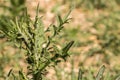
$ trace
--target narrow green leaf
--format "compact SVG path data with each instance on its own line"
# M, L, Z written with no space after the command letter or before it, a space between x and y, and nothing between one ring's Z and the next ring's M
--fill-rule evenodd
M9 78L12 73L12 69L11 68L7 75L5 79L5 80L9 80Z
M96 80L101 80L101 79L103 76L103 74L105 70L105 66L103 65L100 69L95 79Z
M120 80L120 76L119 76L114 80Z
M35 20L34 25L35 29L37 26L38 17L39 11L39 5L38 3L37 7Z
M11 68L7 76L8 77L9 77L12 71L12 70Z
M81 69L79 69L78 76L78 80L82 80L82 73Z
M67 53L71 46L73 45L74 41L69 42L63 49L62 48L63 53Z
M75 76L74 67L74 60L72 58L71 62L71 66L72 64L71 69L71 80L75 80Z
M53 35L54 37L57 33L57 28L54 24L53 27L54 31Z
M29 80L27 78L22 71L19 71L19 75L21 79L22 80Z
M70 11L64 16L63 21L64 22L67 20L72 10L71 8Z
M12 72L12 78L13 76L14 80L18 80L18 79Z
M63 24L63 21L60 15L58 15L59 24L61 24L59 25Z

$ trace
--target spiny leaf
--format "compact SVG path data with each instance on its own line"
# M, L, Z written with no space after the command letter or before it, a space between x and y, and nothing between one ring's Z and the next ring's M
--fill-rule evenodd
M54 31L53 35L54 37L57 33L57 28L54 24L53 27Z
M74 41L72 41L68 43L62 50L62 55L61 56L64 60L65 61L66 61L66 57L69 56L68 51L71 47L73 45Z
M58 21L60 25L63 24L63 21L60 15L58 15Z
M62 48L63 53L67 53L71 46L73 45L74 41L69 42L63 49Z

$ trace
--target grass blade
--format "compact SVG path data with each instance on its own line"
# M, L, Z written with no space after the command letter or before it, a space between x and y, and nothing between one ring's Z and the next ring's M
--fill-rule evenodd
M120 80L120 76L119 76L114 80Z
M82 80L82 71L83 70L79 69L78 76L78 80Z
M100 69L97 75L95 80L101 80L101 79L103 76L103 74L105 70L105 66L103 65Z

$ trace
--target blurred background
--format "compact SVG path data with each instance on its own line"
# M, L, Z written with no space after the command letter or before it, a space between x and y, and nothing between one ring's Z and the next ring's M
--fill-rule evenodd
M105 75L104 80L114 80L120 73L120 60L119 62L120 56L120 0L21 0L21 2L15 2L19 4L15 6L10 3L10 0L0 0L0 16L8 16L20 15L20 11L21 12L23 7L27 6L28 13L30 14L31 19L34 19L36 12L35 13L38 2L40 6L39 15L39 16L43 16L43 20L45 27L47 27L53 23L55 23L57 14L61 14L63 17L72 7L72 11L69 17L72 18L69 24L66 24L64 29L62 32L60 39L63 41L74 40L75 42L74 46L72 47L70 51L71 55L66 62L63 62L54 68L52 68L52 67L48 69L48 74L46 74L46 77L50 80L68 80L66 79L73 80L77 80L78 72L78 71L80 67L83 72L84 80L93 80L94 77L101 66L104 65L106 66L106 70L104 74ZM7 40L1 32L0 33L0 80L4 80L5 75L9 72L9 70L13 68L15 73L17 70L22 69L26 72L26 67L27 65L25 61L25 56L22 51L15 47L14 47L13 43L5 41Z

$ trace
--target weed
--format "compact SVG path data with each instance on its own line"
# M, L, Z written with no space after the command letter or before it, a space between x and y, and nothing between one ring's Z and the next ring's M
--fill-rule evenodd
M55 41L57 36L59 36L59 34L64 27L64 24L67 23L68 23L69 19L68 17L71 11L63 18L62 19L60 15L58 15L58 21L56 25L52 25L45 30L45 28L42 22L42 17L40 17L38 16L39 12L39 6L38 4L36 14L35 21L32 21L29 16L27 12L27 9L22 16L24 17L20 17L18 16L14 19L13 19L6 17L1 16L0 23L0 29L2 32L2 33L6 35L6 36L9 40L14 42L17 47L25 50L26 54L26 60L29 65L28 68L28 74L25 74L21 71L19 71L19 77L13 74L13 78L23 80L42 80L42 78L44 75L46 71L46 68L52 65L54 66L62 60L62 59L66 61L66 59L69 55L68 51L72 45L73 45L74 41L72 41L67 44L63 48L59 49L57 46L56 41ZM14 4L14 6L17 6L17 4ZM48 32L51 35L47 35ZM12 3L13 5L13 2ZM10 72L11 74L11 71Z

